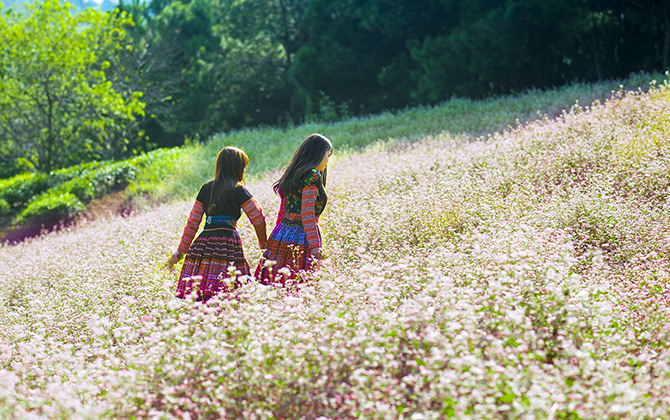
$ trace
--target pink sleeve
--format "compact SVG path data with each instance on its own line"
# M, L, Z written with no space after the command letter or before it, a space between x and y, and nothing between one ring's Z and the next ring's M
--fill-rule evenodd
M285 207L284 198L282 198L281 201L280 207L277 218L276 225L279 225L285 214Z
M302 222L310 249L322 246L321 245L321 241L317 225L317 219L315 215L315 204L318 193L317 187L313 186L307 186L302 189L301 218Z
M186 253L190 247L194 237L197 232L203 217L204 212L204 208L201 202L196 200L191 211L186 225L184 229L180 243L177 250L182 253Z
M254 226L265 226L265 217L263 213L262 209L257 201L252 197L242 204L242 208Z

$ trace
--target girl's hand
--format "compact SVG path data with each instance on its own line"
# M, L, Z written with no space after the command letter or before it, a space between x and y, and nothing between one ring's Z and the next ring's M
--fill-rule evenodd
M323 259L321 247L311 248L310 253L311 257L319 260Z
M182 252L176 251L172 254L171 261L172 262L170 263L175 264L181 260L183 256Z
M259 247L261 250L265 250L267 246L267 241L263 241L259 240Z

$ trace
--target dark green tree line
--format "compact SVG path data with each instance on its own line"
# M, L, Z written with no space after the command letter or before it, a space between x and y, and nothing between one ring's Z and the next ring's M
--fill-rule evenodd
M128 101L141 91L144 116L138 111L123 120L117 112L113 131L108 124L101 132L81 131L61 148L69 158L60 160L56 166L79 159L117 158L152 147L180 145L189 138L205 139L218 132L249 126L297 124L307 120L337 118L442 101L454 95L478 98L534 88L552 87L571 82L627 77L631 72L666 70L670 64L670 0L216 0L122 1L110 17L126 11L133 20L122 23L126 37L87 66L98 69L118 95ZM6 129L0 141L5 161L16 161L21 153L37 169L47 169L34 152L24 151L27 135L11 138ZM6 75L33 59L28 48L16 57L5 55L2 70ZM34 119L38 108L22 112ZM45 121L25 127L44 129ZM81 127L66 118L71 127Z
M311 115L318 117L323 103L354 115L441 101L453 95L473 97L510 93L527 88L551 87L571 82L623 77L635 71L657 71L668 68L670 57L670 8L668 0L423 0L218 0L156 0L148 5L147 25L155 27L155 42L167 33L178 33L183 53L171 68L180 70L183 86L173 91L172 100L181 111L172 116L179 126L170 145L187 135L205 137L219 131L251 125L298 123Z

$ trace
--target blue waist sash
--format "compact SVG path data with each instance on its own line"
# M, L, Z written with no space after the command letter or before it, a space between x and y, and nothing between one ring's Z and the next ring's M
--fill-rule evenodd
M206 224L211 225L215 225L226 224L234 228L235 228L238 220L233 217L222 215L218 215L216 216L206 216Z

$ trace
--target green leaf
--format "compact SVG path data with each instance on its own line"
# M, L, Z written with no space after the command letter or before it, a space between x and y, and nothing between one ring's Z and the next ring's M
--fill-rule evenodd
M510 337L507 342L507 344L513 347L518 347L520 344L512 337Z

